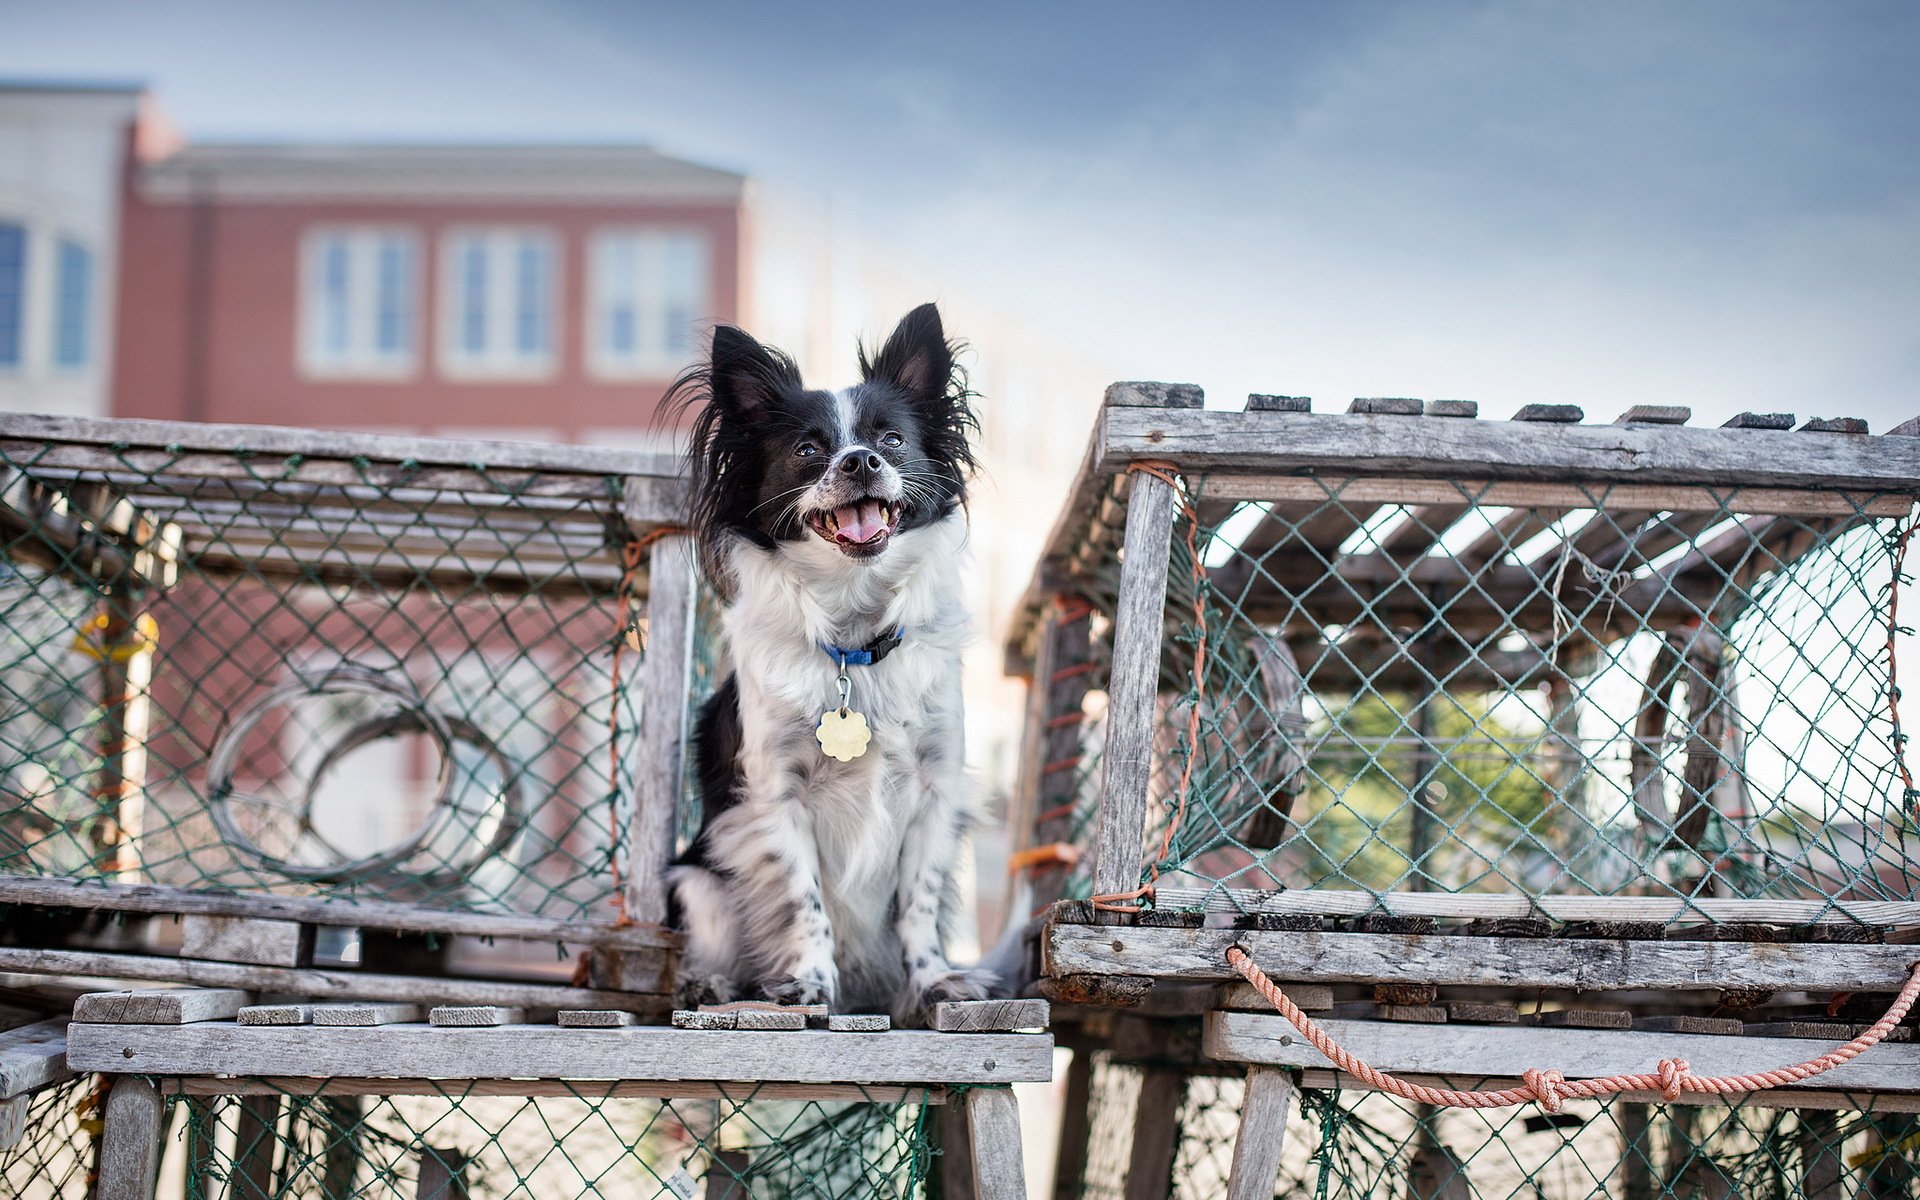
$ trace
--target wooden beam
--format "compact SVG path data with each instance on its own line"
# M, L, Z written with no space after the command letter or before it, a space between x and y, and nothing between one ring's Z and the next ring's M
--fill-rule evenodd
M1661 1059L1684 1058L1699 1076L1723 1076L1765 1071L1811 1059L1835 1048L1836 1042L1795 1039L1729 1037L1628 1031L1582 1030L1576 1038L1562 1030L1523 1026L1426 1026L1385 1022L1329 1020L1315 1022L1336 1042L1380 1071L1438 1076L1519 1077L1532 1068L1560 1070L1570 1080L1650 1072ZM1204 1045L1208 1055L1222 1060L1298 1068L1331 1069L1333 1065L1278 1014L1214 1013L1205 1018ZM1882 1043L1856 1059L1787 1089L1809 1088L1920 1092L1920 1045Z
M162 1079L162 1090L169 1096L209 1097L258 1094L317 1096L547 1097L593 1099L706 1099L740 1102L751 1100L809 1100L946 1105L951 1093L936 1084L916 1087L831 1084L608 1081L541 1079L306 1078L286 1077L222 1078L203 1076L185 1076Z
M1557 921L1629 921L1674 924L1736 923L1801 925L1920 926L1920 901L1725 899L1704 897L1588 896L1531 896L1519 894L1372 892L1353 889L1321 888L1287 890L1188 888L1166 886L1157 890L1158 903L1165 908L1241 913L1292 913L1355 917L1372 913L1468 920L1542 917Z
M1151 781L1153 739L1175 501L1174 488L1156 476L1144 473L1135 480L1126 518L1127 555L1122 566L1113 630L1106 745L1103 757L1104 788L1099 807L1091 874L1093 895L1125 894L1138 887ZM1096 920L1115 920L1116 914L1096 914ZM1109 408L1109 414L1136 410Z
M183 988L96 992L80 996L74 1007L72 1019L77 1022L128 1024L180 1024L233 1019L240 1010L252 1002L246 991L235 988L181 987Z
M639 926L619 927L610 922L575 921L546 917L454 911L390 902L275 895L220 893L166 885L117 883L44 876L0 875L0 904L55 908L172 914L190 913L298 921L318 925L526 940L635 949L679 947L680 937L670 931Z
M155 1192L164 1104L152 1081L136 1076L123 1076L114 1081L104 1108L98 1168L98 1195L101 1200L152 1200Z
M977 1200L1025 1200L1026 1192L1019 1114L1012 1088L973 1088L964 1094L962 1101L967 1120L968 1140L974 1173L974 1194Z
M1920 1113L1920 1095L1864 1089L1852 1092L1814 1089L1774 1089L1727 1097L1684 1092L1677 1101L1666 1102L1657 1091L1620 1093L1615 1099L1616 1104L1669 1104L1696 1107L1722 1106L1730 1102L1746 1108L1892 1113ZM1430 1086L1469 1090L1499 1090L1521 1085L1521 1078L1474 1075L1439 1076L1405 1072L1395 1074L1401 1080ZM1340 1071L1307 1069L1300 1072L1302 1089L1366 1092L1377 1090L1357 1078Z
M1123 1193L1124 1200L1162 1200L1172 1193L1174 1166L1182 1131L1180 1115L1189 1079L1186 1067L1162 1064L1144 1066L1135 1114L1127 1173Z
M1215 980L1239 978L1224 957L1229 946L1242 945L1271 977L1319 982L1426 983L1446 986L1565 987L1586 990L1653 988L1688 990L1752 986L1819 991L1897 991L1907 979L1916 956L1911 946L1711 942L1643 942L1601 939L1536 939L1463 936L1099 927L1055 924L1045 931L1044 962L1047 974L1121 974L1180 979Z
M66 1018L57 1018L19 1027L0 1034L0 1099L12 1099L71 1078L76 1074L66 1064Z
M186 913L181 920L181 957L229 962L290 967L307 966L311 961L314 936L312 925L301 922Z
M700 579L690 536L661 537L651 548L651 585L647 602L648 640L640 671L642 691L638 736L630 760L637 765L629 835L626 911L637 922L664 925L667 919L666 868L674 856L689 722L689 699L695 651L694 630Z
M1093 1050L1086 1046L1077 1046L1072 1050L1061 1109L1052 1191L1053 1200L1079 1200L1090 1150Z
M1226 1200L1273 1200L1294 1091L1292 1076L1286 1070L1255 1064L1248 1069L1238 1132L1235 1139Z
M322 1001L360 1000L432 1003L506 1004L535 1008L616 1008L649 1014L666 1012L667 997L655 994L600 991L542 984L373 974L331 970L275 968L126 954L7 948L0 948L0 971L170 982L308 996Z
M1255 471L1272 475L1307 472L1418 476L1424 473L1516 481L1603 481L1920 492L1920 445L1910 439L1809 437L1801 433L1764 430L1526 424L1441 418L1109 407L1103 415L1103 438L1095 469L1113 474L1135 459L1168 460L1182 471L1214 475Z
M187 1026L75 1025L69 1032L69 1061L76 1069L149 1074L225 1074L255 1076L415 1076L426 1063L453 1078L495 1077L866 1083L1000 1083L1045 1081L1051 1077L1052 1038L1044 1034L943 1034L916 1030L866 1034L806 1030L771 1033L693 1031L651 1026L609 1031L534 1025L503 1029L460 1029L413 1025L349 1028L306 1027L297 1031L220 1023Z

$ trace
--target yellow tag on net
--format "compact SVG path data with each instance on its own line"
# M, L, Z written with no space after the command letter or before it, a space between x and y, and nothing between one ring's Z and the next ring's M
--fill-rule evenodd
M842 762L850 761L864 755L871 740L871 731L863 714L843 708L838 710L830 709L822 714L816 732L816 737L826 755Z

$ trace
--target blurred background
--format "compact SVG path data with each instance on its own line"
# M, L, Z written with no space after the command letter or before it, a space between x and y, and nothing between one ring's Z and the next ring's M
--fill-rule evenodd
M877 339L913 304L936 299L970 355L985 422L971 598L982 633L969 667L972 762L988 804L1002 804L1018 735L1021 688L1001 675L1000 641L1112 379L1199 382L1215 406L1237 407L1249 391L1313 396L1325 412L1359 395L1473 399L1493 418L1531 402L1579 403L1598 421L1637 403L1690 404L1700 425L1748 410L1866 418L1877 433L1920 410L1920 6L1896 1L1501 3L910 5L670 4L540 0L294 4L0 1L0 409L673 449L655 401L717 322L735 322L793 353L816 384L850 379L856 338ZM978 850L985 929L998 927L1004 850L991 829Z

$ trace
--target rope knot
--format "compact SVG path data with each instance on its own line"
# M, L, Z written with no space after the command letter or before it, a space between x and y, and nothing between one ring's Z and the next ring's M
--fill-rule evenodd
M1677 1100L1686 1081L1691 1078L1690 1064L1684 1059L1675 1058L1660 1061L1657 1066L1660 1093L1663 1099L1670 1102Z
M1528 1069L1522 1076L1528 1090L1547 1113L1558 1114L1562 1107L1563 1090L1566 1080L1563 1073L1557 1070Z

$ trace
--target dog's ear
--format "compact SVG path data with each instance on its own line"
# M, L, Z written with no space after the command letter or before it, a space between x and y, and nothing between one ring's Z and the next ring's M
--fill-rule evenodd
M725 410L736 415L751 415L766 406L774 398L792 367L740 328L722 324L715 327L712 344L710 380L713 398Z
M918 307L904 317L870 363L862 352L861 366L865 380L890 383L901 388L917 403L941 399L947 391L953 368L952 350L946 339L937 306L928 302Z

